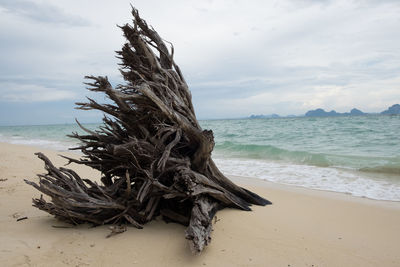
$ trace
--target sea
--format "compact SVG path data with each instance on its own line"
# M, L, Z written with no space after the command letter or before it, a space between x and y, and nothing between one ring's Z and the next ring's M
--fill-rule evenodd
M400 201L400 116L370 115L372 116L308 117L249 119L201 120L200 123L203 129L213 129L215 141L215 148L212 156L220 170L227 175L244 176L276 183L344 193L367 198L390 201ZM13 126L0 126L0 142L4 142L42 147L59 151L65 151L77 145L76 140L66 136L73 132L82 132L76 124L61 124L59 125ZM88 128L94 130L101 124L84 124Z

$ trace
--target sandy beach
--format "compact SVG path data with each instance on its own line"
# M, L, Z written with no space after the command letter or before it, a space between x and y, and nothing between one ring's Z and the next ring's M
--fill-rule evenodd
M218 212L211 243L200 256L192 256L184 237L185 227L175 224L167 224L160 220L151 222L141 230L129 227L127 232L108 238L109 226L93 227L86 225L71 227L58 221L49 215L31 206L31 198L41 196L38 191L24 183L23 179L37 180L36 174L44 172L43 163L32 154L41 150L59 166L65 164L65 160L57 156L58 152L33 147L0 143L0 260L2 266L400 266L400 202L377 201L338 193L312 190L275 184L249 178L231 177L235 182L269 199L274 204L266 207L254 207L252 213L229 209ZM71 165L71 167L83 176L93 179L99 179L99 173L82 166ZM58 228L65 225L70 228ZM24 217L28 219L16 221Z

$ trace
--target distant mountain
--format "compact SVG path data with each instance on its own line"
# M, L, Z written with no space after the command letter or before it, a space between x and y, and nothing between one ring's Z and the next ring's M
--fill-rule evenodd
M394 104L394 105L390 107L386 110L382 112L381 113L381 114L386 115L391 115L400 114L400 105L398 104Z
M261 115L252 115L248 118L253 119L269 118L277 118L281 117L277 114L263 115L259 114Z
M354 108L350 112L343 113L339 113L333 110L329 112L327 112L324 110L320 108L319 109L313 110L308 111L305 115L307 117L327 117L346 116L359 116L366 115L369 113L365 113L358 109Z
M307 117L328 117L349 116L356 116L375 115L380 113L365 113L358 109L354 108L349 112L341 113L339 113L334 110L328 112L323 109L319 108L317 109L306 112L304 116ZM389 115L400 114L400 104L394 104L386 110L381 112L380 114L385 115ZM281 118L283 117L277 114L271 114L269 115L252 115L248 118L252 119L271 118ZM287 116L282 116L285 117L302 117L302 115L298 116L293 115L289 115Z
M363 115L367 115L367 113L365 113L358 109L354 108L351 110L349 115L358 116ZM346 112L345 114L347 114Z
M305 116L308 117L327 117L340 116L341 114L333 110L329 112L327 112L324 110L320 108L315 110L311 110L307 112L306 112Z

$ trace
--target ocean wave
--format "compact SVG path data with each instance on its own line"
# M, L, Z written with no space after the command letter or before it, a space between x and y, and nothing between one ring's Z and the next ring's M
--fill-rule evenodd
M293 164L282 162L275 162L259 160L223 158L215 158L215 161L220 170L227 175L234 175L248 177L253 177L276 183L291 185L315 189L345 193L360 197L364 197L379 200L400 201L400 179L395 179L390 181L385 179L375 179L372 177L363 175L363 173L331 167L321 167L305 165Z
M12 136L10 137L0 136L0 141L12 144L15 144L24 145L42 147L44 148L51 149L59 151L66 151L71 147L74 145L72 143L53 140L40 139L32 138L33 139L24 138L21 136Z
M380 157L349 155L344 155L321 153L315 153L303 151L292 151L270 145L240 144L228 141L216 145L215 148L216 154L225 158L236 158L262 160L279 161L295 164L301 164L319 167L335 167L364 172L391 174L400 175L400 157Z
M287 150L270 145L241 144L234 143L229 141L226 141L221 144L217 144L215 148L217 152L232 157L255 159L282 160L295 163L299 163L323 167L327 167L332 165L329 159L323 154L312 153L303 151L293 151Z
M389 174L400 175L400 166L396 165L384 165L386 166L368 167L361 168L358 170L362 172L373 173L378 173Z

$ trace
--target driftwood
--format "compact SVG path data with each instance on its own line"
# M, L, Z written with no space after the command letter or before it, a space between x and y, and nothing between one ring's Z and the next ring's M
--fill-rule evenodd
M211 241L212 220L217 210L228 207L249 211L252 204L261 205L271 204L268 200L234 184L219 171L211 158L214 142L213 131L200 128L191 100L191 94L180 69L173 60L174 50L172 44L169 51L164 40L139 15L138 11L133 8L133 26L127 24L121 27L127 42L116 55L122 60L120 72L127 84L113 87L106 77L87 76L89 90L106 94L113 104L100 104L89 98L87 103L77 103L78 109L87 110L99 110L105 113L102 126L96 131L87 130L77 122L86 134L74 133L70 136L80 141L80 147L74 148L83 152L83 157L79 160L67 158L70 162L87 165L102 172L101 185L81 177L72 170L65 168L56 168L46 156L37 152L38 157L44 161L47 174L39 175L40 183L25 181L52 199L48 202L43 197L33 200L34 206L51 214L62 220L75 224L89 222L97 225L108 224L130 224L141 229L144 224L161 215L165 221L176 222L187 226L186 237L194 253L199 253Z
M28 219L29 218L25 216L25 217L18 218L16 221L18 222L24 220Z

